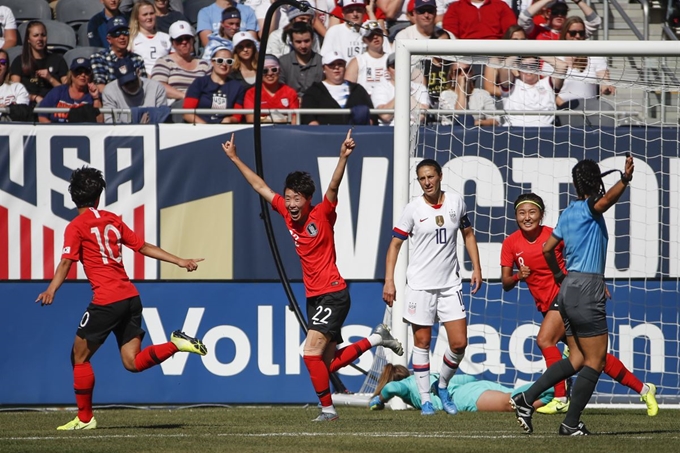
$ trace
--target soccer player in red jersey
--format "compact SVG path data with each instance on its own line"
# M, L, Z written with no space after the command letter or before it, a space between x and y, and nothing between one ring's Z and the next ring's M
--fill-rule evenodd
M288 174L283 197L269 188L263 179L237 157L233 133L230 140L222 145L225 152L255 191L272 205L273 209L283 217L294 242L296 250L300 258L307 301L308 331L303 353L303 358L322 408L321 414L313 421L333 421L339 418L332 402L329 382L330 374L352 362L371 347L381 345L390 349L400 356L404 352L400 342L392 337L387 326L383 324L378 325L370 336L339 350L335 347L342 342L341 329L349 311L351 303L348 288L337 268L333 226L336 220L337 196L349 156L356 146L350 130L341 146L340 157L322 202L313 207L312 198L315 188L314 182L308 173L298 171Z
M516 219L519 229L504 240L501 252L502 283L504 291L510 291L521 281L525 282L536 303L537 308L544 318L536 340L548 367L562 359L562 355L556 345L565 338L565 325L558 309L557 296L561 287L555 282L553 275L543 255L543 245L551 236L553 228L542 225L545 208L541 197L532 193L520 195L514 203ZM653 384L644 384L631 373L620 360L611 354L607 354L604 371L612 378L635 391L647 405L648 416L655 416L658 412L658 406L655 398L656 388ZM569 407L564 380L555 385L555 397L551 402L536 411L547 414L566 413ZM560 242L554 250L558 264L563 273L567 274L563 253L564 242ZM513 273L513 267L519 270Z
M61 260L47 290L39 295L36 301L44 305L52 304L56 293L66 278L74 261L81 261L94 293L93 299L80 320L71 354L78 415L70 422L57 428L59 430L83 430L97 428L97 423L92 412L92 397L95 381L90 360L111 332L115 334L124 367L130 372L139 372L161 363L179 351L196 353L203 356L208 352L201 341L190 337L179 331L172 332L170 342L150 346L141 351L141 342L145 334L141 327L142 317L142 306L138 291L130 281L125 271L122 260L122 245L149 257L175 264L190 272L196 270L201 259L181 259L154 245L146 243L125 224L117 214L98 209L100 196L106 185L100 170L88 167L83 167L72 172L69 189L72 199L78 209L78 216L66 226Z

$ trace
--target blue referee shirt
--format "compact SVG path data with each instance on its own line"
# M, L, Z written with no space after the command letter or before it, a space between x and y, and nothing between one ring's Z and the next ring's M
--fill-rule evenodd
M586 200L572 201L559 217L558 223L552 233L553 236L564 241L564 255L567 265L567 271L573 272L604 274L608 241L608 234L606 224L603 216L593 211L593 207L596 200L591 196Z

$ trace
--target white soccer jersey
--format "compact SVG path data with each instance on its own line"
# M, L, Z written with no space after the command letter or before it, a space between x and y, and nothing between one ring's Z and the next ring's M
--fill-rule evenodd
M135 37L133 44L133 52L139 55L144 59L145 67L147 74L151 75L153 71L153 67L157 59L165 56L170 53L171 45L170 38L168 34L162 32L158 32L153 36L148 36L141 32Z
M386 53L379 58L374 58L367 52L355 57L357 61L358 69L357 83L361 85L365 88L369 95L373 94L374 87L383 80L389 79L389 77L386 66L388 54Z
M459 273L460 268L457 255L457 240L462 218L466 216L466 206L461 196L452 192L445 192L443 204L436 206L432 206L426 203L423 197L419 197L408 204L405 208L399 221L392 232L394 236L402 239L407 238L411 241L409 249L409 261L407 271L407 282L409 287L415 290L433 290L453 287L461 284Z
M346 62L348 62L357 55L363 54L366 50L366 46L362 39L361 35L351 27L343 23L330 27L326 32L320 54L325 55L334 51L343 56ZM391 53L391 46L388 39L383 40L383 49L387 54Z

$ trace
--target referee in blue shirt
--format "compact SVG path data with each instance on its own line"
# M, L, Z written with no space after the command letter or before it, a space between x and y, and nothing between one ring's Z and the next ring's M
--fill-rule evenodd
M558 298L559 309L564 321L570 354L568 358L554 364L525 392L512 397L511 404L515 409L518 422L527 433L532 433L533 403L541 393L560 381L579 372L572 391L571 405L559 430L560 435L578 436L591 434L580 419L581 414L591 397L604 366L608 341L608 330L606 318L606 291L604 276L608 236L607 229L603 214L616 203L632 179L634 168L632 157L627 156L620 180L605 193L601 172L597 163L589 159L581 160L572 170L573 181L578 197L561 213L557 226L543 248L543 253L557 283L561 285ZM564 254L567 265L567 276L560 270L555 255L555 248L560 241L564 241Z

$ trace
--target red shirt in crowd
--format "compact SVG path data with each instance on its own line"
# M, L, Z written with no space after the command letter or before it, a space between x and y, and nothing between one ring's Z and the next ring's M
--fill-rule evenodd
M470 0L459 0L450 4L443 18L442 24L444 29L453 33L456 38L463 39L500 39L509 27L517 23L517 19L511 8L502 0L485 0L481 7L474 6Z

